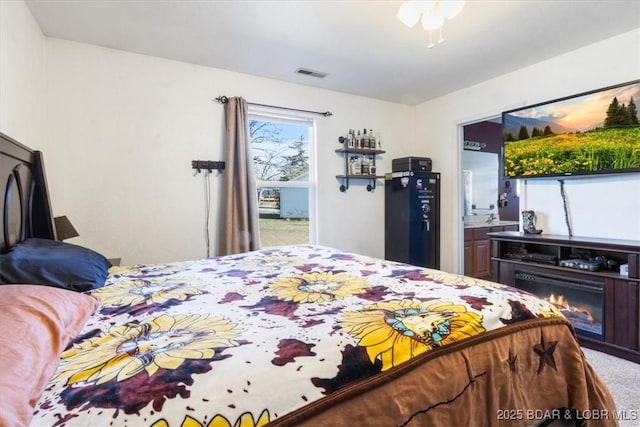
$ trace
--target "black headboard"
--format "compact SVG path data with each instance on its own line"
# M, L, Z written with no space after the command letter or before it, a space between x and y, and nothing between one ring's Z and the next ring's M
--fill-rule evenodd
M55 239L55 231L44 167L42 153L31 149L5 135L0 132L0 193L2 204L0 208L0 253L6 253L13 245L30 237L35 237Z

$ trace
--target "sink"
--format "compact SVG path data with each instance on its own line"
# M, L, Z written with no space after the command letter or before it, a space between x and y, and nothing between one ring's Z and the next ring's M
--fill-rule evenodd
M467 227L502 226L505 225L517 225L518 221L501 220L497 219L489 222L490 214L484 215L472 215L464 216L464 226Z
M464 216L464 225L467 226L476 226L484 224L488 225L488 221L490 217L490 214L483 214L481 215L468 215Z

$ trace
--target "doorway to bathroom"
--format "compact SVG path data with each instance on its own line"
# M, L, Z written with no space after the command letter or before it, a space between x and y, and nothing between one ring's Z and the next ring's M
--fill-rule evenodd
M503 143L501 117L497 116L472 123L463 126L463 134L461 164L461 178L463 185L462 209L464 248L462 255L465 275L486 279L492 279L490 242L487 233L493 231L518 230L519 218L519 200L516 181L503 178L503 164L501 152Z

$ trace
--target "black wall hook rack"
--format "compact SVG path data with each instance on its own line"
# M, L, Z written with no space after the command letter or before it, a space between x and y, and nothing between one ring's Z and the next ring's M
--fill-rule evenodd
M220 170L220 171L224 170L226 165L224 161L214 161L192 160L192 168L197 170L198 174L203 170L208 170L210 173L213 170Z

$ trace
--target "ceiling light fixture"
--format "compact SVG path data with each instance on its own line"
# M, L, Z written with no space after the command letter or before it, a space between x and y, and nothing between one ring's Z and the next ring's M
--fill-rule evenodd
M399 20L409 27L414 27L420 19L424 30L429 31L429 48L434 47L432 36L433 31L438 30L440 35L436 43L442 43L444 40L442 36L442 28L446 19L451 19L458 15L464 7L466 1L462 0L411 0L403 3L398 10L397 16Z

